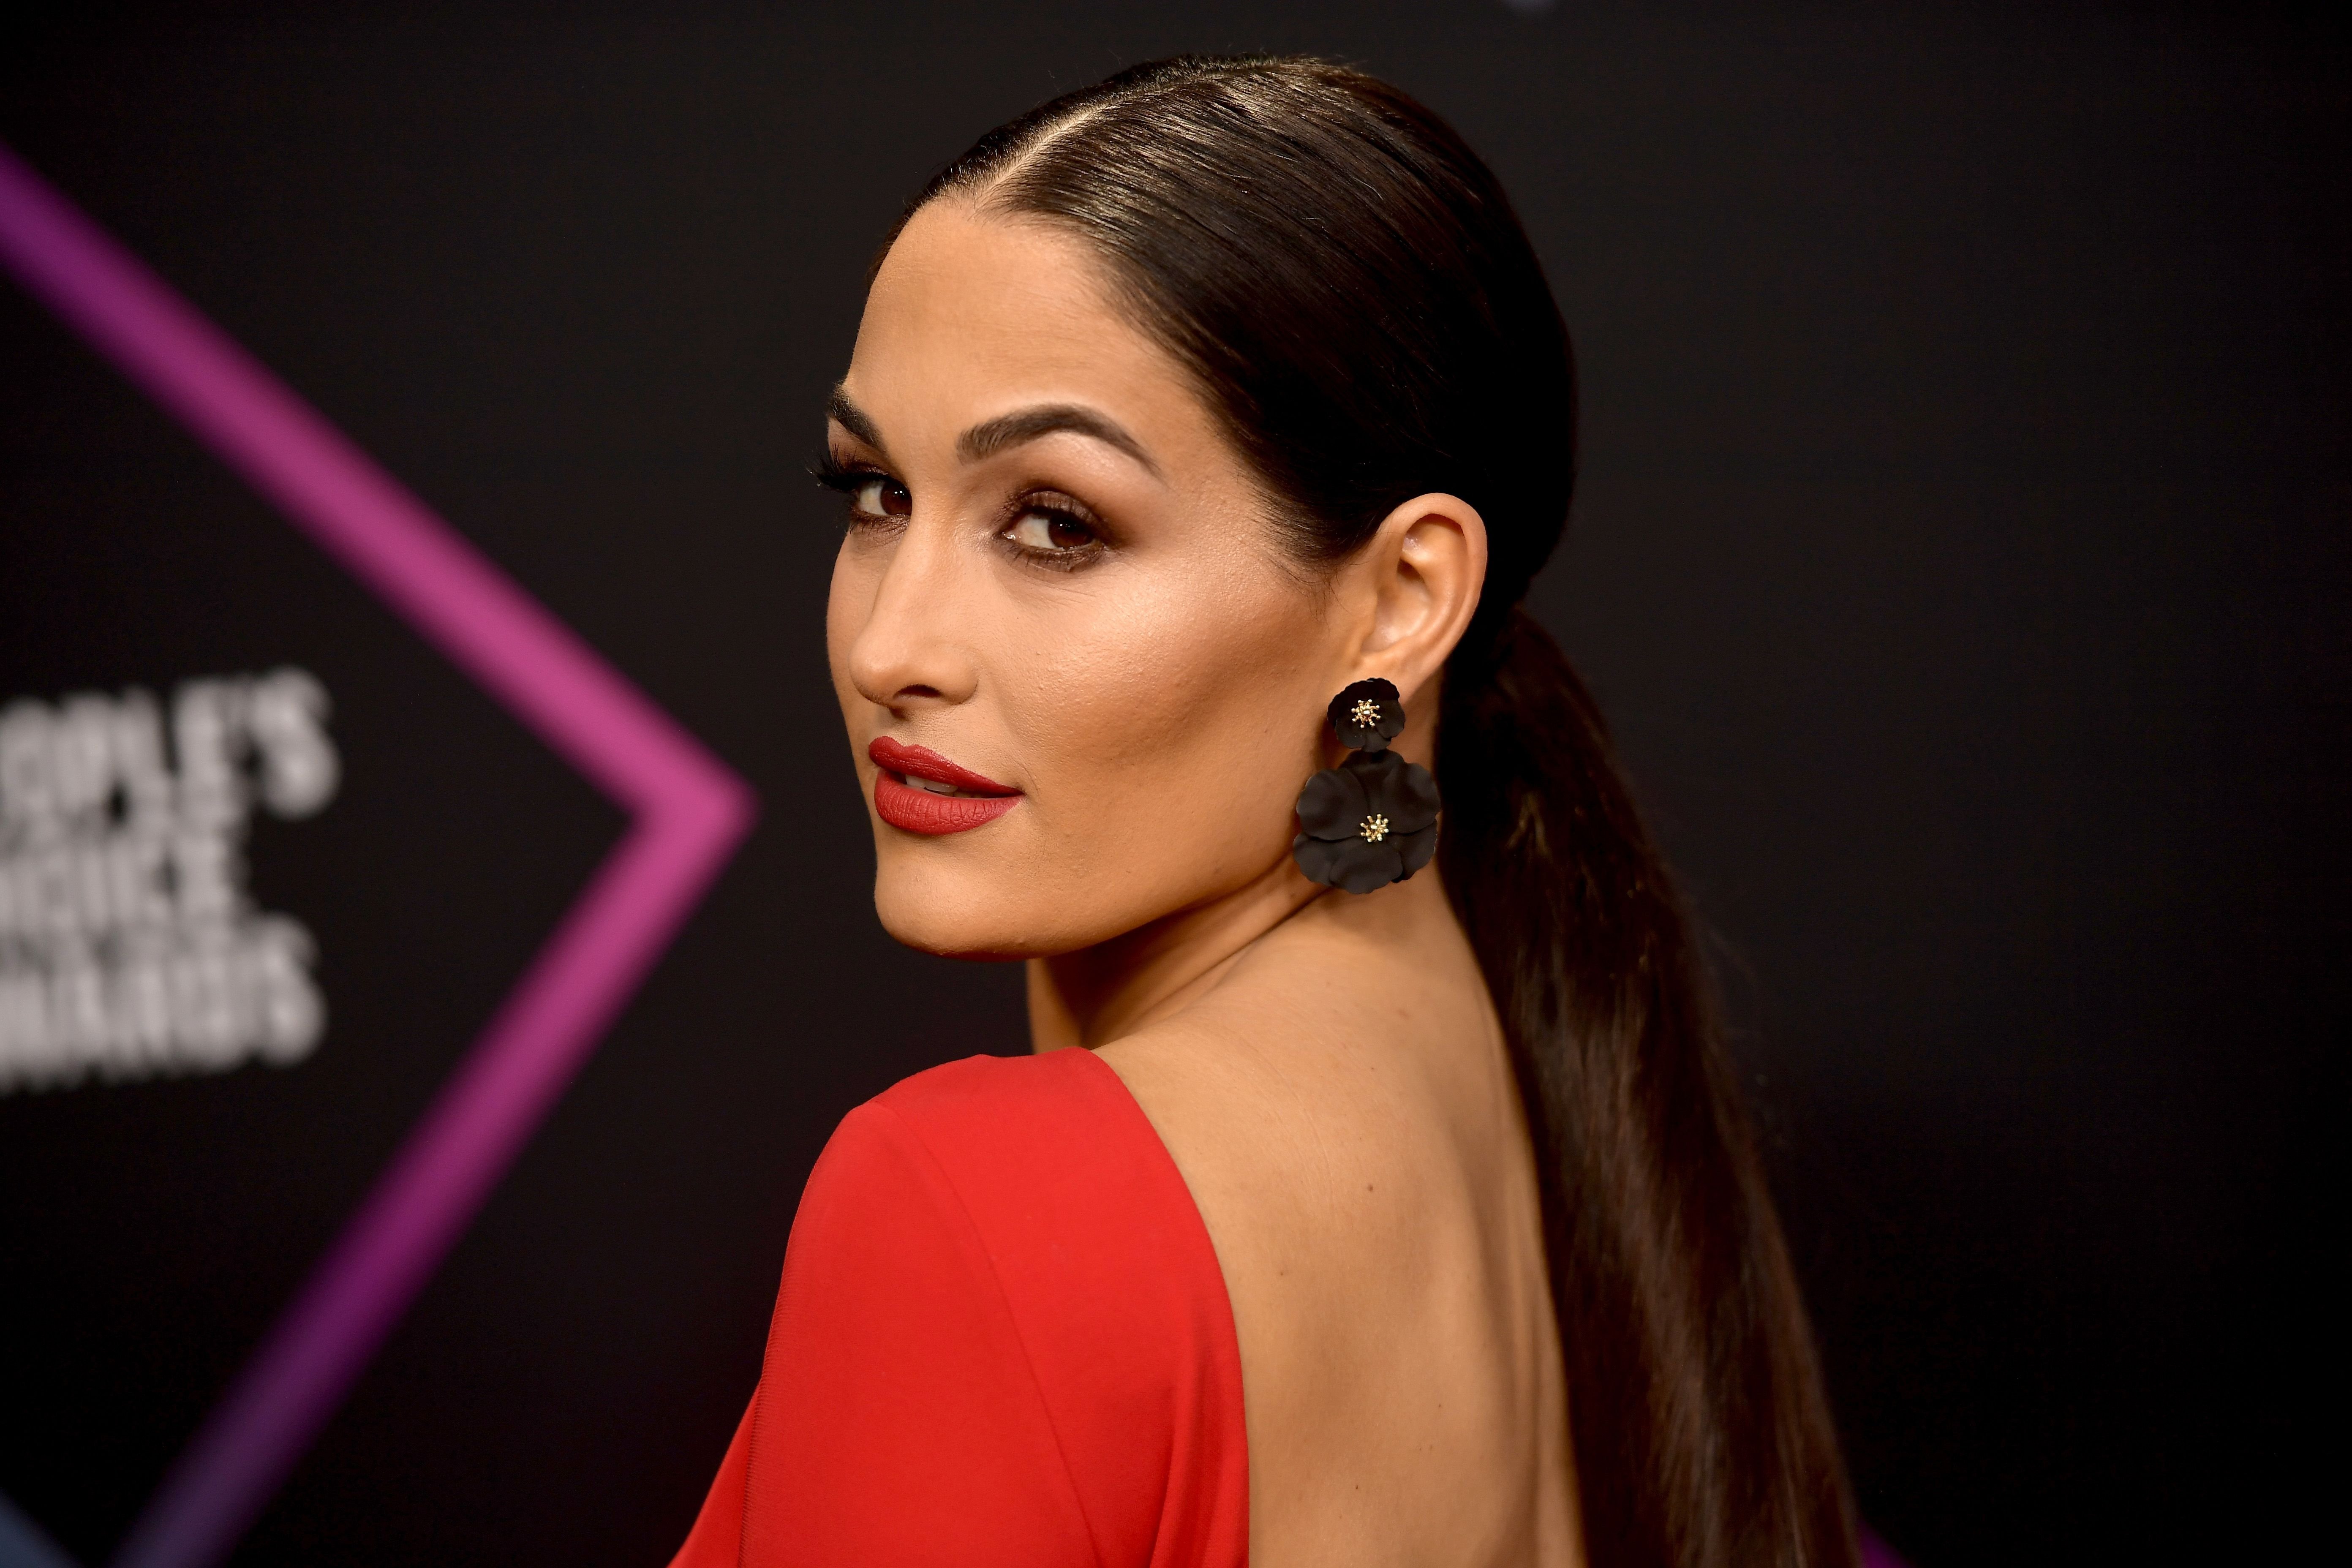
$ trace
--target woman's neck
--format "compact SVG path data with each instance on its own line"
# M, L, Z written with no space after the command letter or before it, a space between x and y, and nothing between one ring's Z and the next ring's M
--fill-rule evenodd
M1071 1046L1099 1047L1176 1012L1212 987L1244 952L1328 891L1303 880L1285 858L1249 884L1203 904L1172 914L1091 948L1027 963L1027 994L1034 1049L1040 1053Z

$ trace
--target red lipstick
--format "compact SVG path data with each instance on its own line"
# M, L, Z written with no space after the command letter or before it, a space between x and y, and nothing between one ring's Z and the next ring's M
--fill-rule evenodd
M934 837L966 831L992 822L1012 809L1021 799L1020 793L965 768L925 747L902 743L886 736L871 742L866 755L881 770L876 784L876 810L887 824L905 831Z

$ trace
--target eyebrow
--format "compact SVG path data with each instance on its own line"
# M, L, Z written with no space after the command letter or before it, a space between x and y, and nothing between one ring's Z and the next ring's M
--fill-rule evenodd
M1009 448L1055 433L1073 433L1098 440L1132 458L1156 477L1160 469L1139 442L1117 423L1101 415L1077 405L1054 405L1017 411L982 422L966 430L958 440L959 455L966 461L978 461ZM836 385L828 399L827 415L855 438L880 452L887 452L874 421Z
M1115 422L1092 411L1074 405L1045 405L1004 415L971 426L958 439L959 453L971 462L1050 434L1067 432L1091 437L1127 454L1157 477L1160 468L1139 441Z
M870 417L849 399L845 390L836 385L830 394L826 410L828 417L842 426L852 437L879 452L887 452L877 428Z

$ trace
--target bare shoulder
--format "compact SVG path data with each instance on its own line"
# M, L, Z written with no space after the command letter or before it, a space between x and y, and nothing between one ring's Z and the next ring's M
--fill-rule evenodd
M1210 994L1175 1016L1100 1048L1166 1143L1202 1214L1224 1276L1242 1352L1251 1455L1254 1561L1276 1563L1412 1562L1441 1542L1518 1536L1530 1471L1525 1390L1545 1382L1528 1360L1549 1328L1531 1163L1498 1028L1466 945L1457 952L1366 937L1343 917L1286 931L1252 953Z
M1436 934L1384 925L1360 907L1338 906L1293 921L1244 958L1213 991L1178 1015L1100 1048L1170 1148L1233 1271L1273 1247L1290 1273L1313 1261L1339 1262L1356 1247L1374 1247L1368 1265L1392 1258L1393 1227L1458 1176L1465 1152L1492 1142L1495 1120L1517 1118L1498 1030L1474 961L1449 919Z
M1447 1044L1475 1053L1481 1020L1475 1004L1429 995L1381 968L1378 954L1311 936L1253 956L1214 993L1174 1017L1103 1047L1097 1055L1118 1074L1168 1145L1233 1272L1265 1247L1281 1248L1286 1267L1301 1262L1301 1248L1330 1253L1356 1225L1373 1225L1399 1196L1400 1179L1424 1164L1449 1160Z

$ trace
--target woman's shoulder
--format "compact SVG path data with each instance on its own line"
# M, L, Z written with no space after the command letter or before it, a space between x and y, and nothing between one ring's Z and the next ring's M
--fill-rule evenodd
M1189 1363L1188 1376L1238 1378L1230 1307L1214 1248L1184 1178L1150 1121L1117 1074L1088 1051L1076 1047L1033 1058L967 1058L906 1079L847 1116L812 1175L796 1231L847 1221L872 1239L896 1233L956 1240L967 1287L1003 1300L1046 1383L1070 1370L1041 1364L1071 1352L1092 1367L1118 1365L1145 1383L1164 1378L1169 1362Z
M948 1429L972 1428L976 1452L1003 1449L1018 1409L1036 1412L1042 1453L1055 1453L1106 1560L1236 1562L1246 1530L1246 1447L1238 1343L1217 1258L1181 1174L1118 1077L1082 1049L1032 1058L966 1058L906 1079L847 1116L810 1178L790 1245L761 1398L814 1411L847 1399L875 1404L877 1388L907 1388L913 1426L935 1436L890 1436L850 1468L901 1465ZM838 1434L830 1434L803 1466L842 1461ZM953 1401L969 1394L974 1407L961 1422Z
M1087 1050L1069 1049L1033 1057L975 1056L940 1065L902 1079L845 1119L845 1130L877 1118L888 1119L916 1134L942 1159L957 1162L999 1152L1003 1145L1030 1143L1040 1137L1103 1158L1139 1158L1151 1131L1113 1074Z
M971 1057L914 1074L849 1114L829 1145L811 1184L878 1178L911 1191L924 1190L960 1211L997 1248L1021 1249L1024 1233L1048 1235L1064 1244L1098 1225L1126 1231L1139 1222L1198 1226L1198 1216L1182 1180L1151 1123L1117 1075L1087 1050L1074 1048L1028 1058Z

